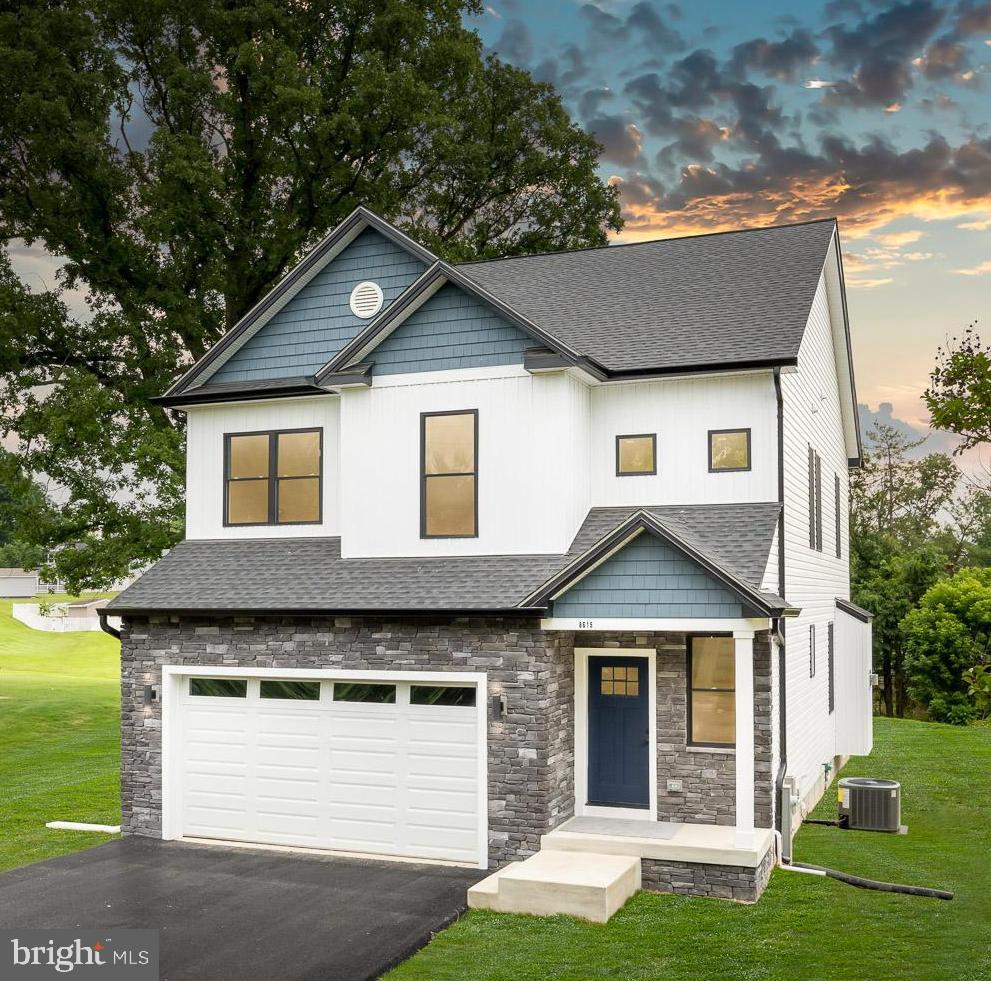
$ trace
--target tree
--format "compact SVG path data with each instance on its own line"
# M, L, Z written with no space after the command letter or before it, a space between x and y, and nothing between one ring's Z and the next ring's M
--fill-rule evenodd
M946 346L938 348L936 364L930 376L930 384L924 395L933 426L960 435L961 442L954 452L959 453L984 443L991 442L991 346L984 344L977 332L976 323L969 326L961 338L953 338Z
M150 0L70 0L41 4L24 1L0 12L0 241L38 242L64 260L57 284L35 293L0 264L0 422L18 441L23 475L47 475L66 495L60 523L29 522L38 543L78 545L58 553L57 565L72 589L102 584L125 573L132 562L153 559L181 535L182 417L149 403L270 288L306 248L363 202L453 260L606 244L606 231L621 227L617 191L596 177L599 145L571 122L554 91L495 58L483 59L479 39L462 26L462 13L478 10L475 0L359 0L306 4L283 0ZM86 312L78 317L68 300L84 293Z
M943 454L929 454L920 460L909 459L906 453L922 444L922 440L912 441L891 427L876 423L867 436L870 450L864 454L861 468L851 474L851 590L854 600L874 612L873 632L876 657L884 682L883 695L886 715L904 715L909 702L904 672L904 646L903 619L932 584L944 573L948 557L940 546L941 527L938 518L952 500L960 475L953 461Z
M968 568L932 586L921 599L917 608L908 613L903 622L906 645L905 669L911 697L927 708L930 718L963 724L977 714L976 693L982 670L988 667L991 654L991 569Z

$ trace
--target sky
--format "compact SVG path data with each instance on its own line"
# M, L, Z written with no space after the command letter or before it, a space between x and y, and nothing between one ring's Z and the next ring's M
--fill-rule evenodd
M629 0L486 0L485 13L470 20L488 50L555 86L573 118L604 144L599 174L620 188L626 226L614 241L623 242L834 217L840 221L859 399L881 415L924 431L929 420L921 397L939 345L977 319L991 341L991 69L991 0L802 3ZM928 449L946 449L946 440L935 436Z
M600 177L619 186L626 224L617 243L836 216L840 222L859 400L871 408L861 419L881 418L924 432L929 421L921 397L939 345L976 320L991 341L991 64L991 0L830 0L824 3L627 0L484 0L484 13L468 19L487 49L555 87L574 119L603 144ZM12 261L23 279L37 288L53 285L56 261L41 250L12 242ZM953 444L937 433L925 448L944 451Z

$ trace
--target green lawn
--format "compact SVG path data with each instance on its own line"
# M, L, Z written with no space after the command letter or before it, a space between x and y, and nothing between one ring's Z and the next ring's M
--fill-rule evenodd
M851 760L842 775L872 775L899 779L903 788L903 821L910 829L905 837L805 825L796 838L794 858L884 880L947 888L957 892L952 902L868 892L831 880L776 870L762 900L752 907L721 901L639 893L606 925L598 926L565 917L542 919L472 911L389 976L390 981L488 979L506 981L533 979L786 979L991 979L991 729L951 727L915 721L875 720L875 749L871 758ZM835 817L835 794L829 790L815 816Z
M108 835L46 829L45 822L59 819L117 825L120 820L119 793L119 643L103 632L48 633L32 630L12 619L10 600L0 600L0 871L108 841Z

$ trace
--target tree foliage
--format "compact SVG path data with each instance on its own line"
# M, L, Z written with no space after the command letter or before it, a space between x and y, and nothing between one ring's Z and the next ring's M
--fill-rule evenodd
M955 452L959 453L984 443L991 443L991 345L984 344L976 330L976 324L972 324L960 338L953 338L946 346L938 348L936 364L930 376L930 384L924 395L933 426L956 434L962 438Z
M966 722L977 713L977 705L972 688L982 673L974 670L989 667L991 655L991 568L967 568L931 586L922 597L917 607L906 615L903 625L906 642L905 668L910 696L926 708L930 717L939 721Z
M63 521L32 524L35 541L77 544L56 560L71 587L96 585L123 574L134 560L152 559L181 534L182 418L149 403L260 298L319 237L362 202L395 221L447 259L458 260L605 244L607 230L621 227L617 192L595 176L599 145L570 121L556 94L524 72L482 55L479 39L462 26L462 14L477 8L473 0L350 0L313 4L276 0L56 0L50 3L19 2L0 11L0 241L38 243L63 260L58 282L39 292L27 289L5 261L0 267L0 420L18 439L22 472L51 480L64 491Z

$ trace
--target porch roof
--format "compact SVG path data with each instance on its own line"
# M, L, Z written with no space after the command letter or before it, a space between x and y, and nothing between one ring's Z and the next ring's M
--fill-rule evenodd
M491 613L529 615L546 612L547 602L529 603L530 596L568 570L639 515L655 519L684 550L735 583L768 608L785 608L785 600L760 589L781 508L775 503L607 508L591 509L566 554L431 557L342 558L340 538L183 540L105 608L112 614L171 613L265 613L360 614Z

